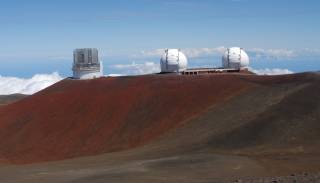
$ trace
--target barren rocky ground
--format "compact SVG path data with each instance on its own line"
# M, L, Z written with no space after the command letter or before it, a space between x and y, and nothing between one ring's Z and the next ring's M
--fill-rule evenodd
M246 74L229 74L194 76L153 75L149 76L109 78L104 78L88 81L78 81L67 79L41 92L17 102L0 108L0 182L63 182L67 183L74 182L187 182L273 182L319 182L320 162L320 75L315 72L281 76L258 76Z

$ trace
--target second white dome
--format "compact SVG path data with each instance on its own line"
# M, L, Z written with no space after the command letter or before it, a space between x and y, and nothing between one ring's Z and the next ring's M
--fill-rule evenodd
M247 69L249 66L249 57L245 51L242 48L238 47L231 47L233 48L229 48L225 53L222 58L222 64L224 68L231 69L240 69L238 70Z

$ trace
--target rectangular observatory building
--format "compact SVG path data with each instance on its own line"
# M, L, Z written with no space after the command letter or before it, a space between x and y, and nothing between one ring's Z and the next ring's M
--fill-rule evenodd
M74 52L73 72L73 77L76 79L92 79L97 78L102 76L102 67L101 63L99 59L98 49L94 48L84 48L80 49L75 49Z

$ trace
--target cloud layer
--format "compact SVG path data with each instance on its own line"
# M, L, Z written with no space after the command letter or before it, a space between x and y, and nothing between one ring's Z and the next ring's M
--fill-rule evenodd
M295 73L287 69L282 69L276 68L272 69L266 68L267 69L262 69L254 70L256 69L251 69L251 71L259 75L279 75L291 74Z
M147 62L140 64L134 62L130 64L121 64L110 66L111 68L117 72L117 74L111 74L110 76L129 75L141 75L146 74L159 73L160 71L160 65L157 63L151 62Z
M113 77L129 75L142 75L146 74L159 73L160 71L160 65L156 63L152 62L146 62L142 64L137 64L134 62L131 64L122 64L110 66L119 73L117 74L113 74L107 75ZM251 71L259 75L276 75L293 74L294 72L287 69L274 68L270 69L269 68L261 69L256 69L250 68L250 72Z
M55 72L51 74L39 74L35 75L31 78L27 79L23 78L11 77L4 77L0 76L0 95L7 95L19 93L22 94L29 94L27 95L33 94L48 87L57 82L63 79L57 72Z
M4 77L0 76L0 95L8 95L17 93L30 95L42 90L56 83L63 79L57 72L50 74L38 74L29 79L13 77ZM160 68L159 64L152 62L146 62L141 64L137 64L133 62L132 64L122 64L110 66L115 69L120 74L111 74L107 76L115 77L126 75L139 75L156 73L160 72ZM293 72L287 69L277 69L279 68L271 69L249 69L253 72L259 75L275 75L288 74L292 74Z

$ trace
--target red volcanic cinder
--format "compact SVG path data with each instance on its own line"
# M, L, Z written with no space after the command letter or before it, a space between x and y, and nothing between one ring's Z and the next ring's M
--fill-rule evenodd
M104 78L89 80L76 80L66 79L34 95L0 109L0 159L13 163L28 163L57 160L124 150L143 145L171 130L184 124L190 119L204 112L209 108L231 98L255 85L233 74L227 75L182 76L170 75L156 75L132 77Z

